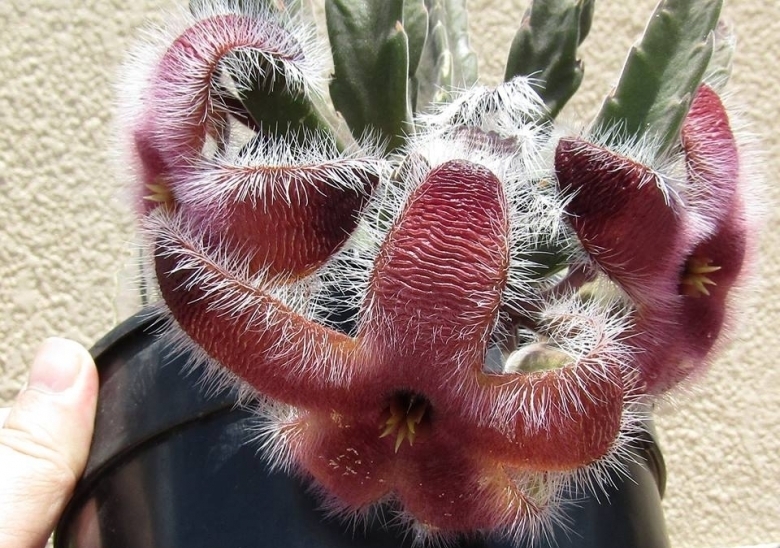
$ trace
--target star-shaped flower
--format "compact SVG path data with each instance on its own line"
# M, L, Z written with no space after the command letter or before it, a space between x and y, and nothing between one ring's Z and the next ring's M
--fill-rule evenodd
M263 394L294 408L274 425L274 436L289 464L310 474L340 509L361 512L380 500L395 499L426 533L447 534L479 530L534 531L548 519L566 484L557 474L582 468L613 453L622 425L626 397L622 364L608 362L609 353L595 346L591 354L549 370L529 373L495 374L484 371L485 355L501 304L509 265L507 205L501 181L485 167L466 161L450 161L431 169L410 197L406 207L378 253L354 337L317 324L287 308L266 289L239 275L235 266L212 260L202 241L180 225L181 219L158 219L156 265L161 291L176 322L204 353Z

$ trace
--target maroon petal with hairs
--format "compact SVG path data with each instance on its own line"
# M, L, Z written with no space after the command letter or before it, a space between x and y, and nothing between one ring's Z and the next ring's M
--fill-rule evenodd
M360 408L350 382L355 373L354 342L347 336L324 327L295 313L261 289L249 285L200 252L198 242L178 239L170 235L165 246L158 248L155 258L156 273L163 298L176 322L203 352L262 393L282 402L307 408L330 410L340 402L355 402L348 410ZM241 303L244 308L236 312L235 303Z
M562 139L556 151L556 173L560 188L570 199L566 209L568 219L586 250L607 275L625 290L636 306L634 333L629 338L637 350L636 362L648 393L661 393L703 368L722 336L729 317L729 295L744 270L749 241L743 201L739 194L739 160L737 147L725 108L713 90L703 85L696 96L682 128L681 143L687 170L687 182L680 192L680 203L672 202L660 189L656 175L648 168L581 139Z
M708 86L702 85L698 91L683 125L681 133L681 143L685 154L688 182L684 192L689 209L714 224L719 224L732 214L738 200L738 184L740 173L738 147L731 128L728 115L718 95Z
M290 173L275 175L271 169L270 178L277 176L282 179L279 183L269 182L266 188L245 196L236 196L240 190L224 197L224 204L217 206L202 205L196 202L179 205L203 234L210 235L211 247L237 255L245 255L251 273L263 272L267 278L287 282L308 275L321 266L345 243L357 226L361 212L378 183L377 171L367 164L366 168L349 168L350 173L339 177L353 179L348 187L342 186L341 181L326 180L329 174L302 177L291 168ZM249 171L264 169L260 166L236 170L231 176L239 180L250 177Z
M272 58L287 67L303 61L303 52L294 38L283 28L268 18L260 18L237 14L228 14L208 18L196 22L182 33L167 49L157 64L143 99L144 104L133 131L133 138L144 179L142 188L138 189L139 209L143 214L154 208L157 203L166 201L159 190L162 185L176 197L177 176L181 170L187 170L200 155L208 135L224 134L229 108L219 99L222 92L214 85L219 75L220 63L226 56L237 51L251 51L268 58ZM257 73L256 77L273 77ZM273 65L265 62L265 70Z
M568 219L586 250L601 269L636 301L648 302L677 291L680 254L684 252L684 221L670 203L671 198L662 190L658 175L646 166L579 138L567 138L560 141L555 152L555 170L560 190L569 200L566 209Z
M384 242L375 263L366 300L371 308L362 312L369 319L361 325L361 336L371 338L378 334L391 337L392 343L387 350L397 355L404 375L420 376L418 367L436 367L435 362L451 359L454 355L482 356L490 330L495 319L506 280L508 264L508 224L505 199L500 180L485 167L463 160L447 162L431 171L409 199L407 207ZM383 333L387 326L392 326L392 333Z
M691 217L685 252L679 257L678 294L664 306L656 305L641 311L637 329L640 344L645 343L651 350L638 357L649 393L660 393L704 369L726 333L733 303L732 290L742 279L751 252L747 218L740 186L740 171L738 150L726 110L717 94L708 86L701 86L683 126L681 140L687 167L686 199Z

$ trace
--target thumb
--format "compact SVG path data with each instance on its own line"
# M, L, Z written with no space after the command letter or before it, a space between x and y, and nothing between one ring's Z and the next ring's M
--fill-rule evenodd
M86 349L71 340L52 338L45 341L34 358L28 383L13 405L0 429L0 548L40 548L44 546L73 490L76 481L83 472L91 442L97 397L97 374L94 363Z

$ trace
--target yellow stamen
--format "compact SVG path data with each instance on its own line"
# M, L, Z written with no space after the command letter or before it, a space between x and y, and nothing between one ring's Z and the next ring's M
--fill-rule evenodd
M390 416L380 427L382 431L380 438L388 436L395 433L396 437L394 447L395 452L397 453L404 441L408 441L410 446L413 445L418 433L418 426L424 419L428 406L427 402L423 399L412 396L399 396L392 399L388 411Z
M156 203L169 205L173 203L173 196L167 185L161 182L157 182L155 183L147 184L146 187L151 193L142 199Z
M719 270L722 268L719 266L704 264L699 264L701 265L696 265L691 268L690 271L693 274L708 274Z
M397 453L402 443L407 436L407 432L405 427L402 423L399 427L394 447L394 451ZM412 443L412 439L410 436L410 446Z
M719 271L722 267L709 264L712 261L708 259L691 258L686 265L685 272L681 280L681 285L685 286L682 293L691 297L709 296L710 294L706 286L709 285L718 285L708 275L713 273Z
M389 435L398 429L399 425L398 421L392 418L386 422L386 426L382 433L380 434L380 438L383 438Z

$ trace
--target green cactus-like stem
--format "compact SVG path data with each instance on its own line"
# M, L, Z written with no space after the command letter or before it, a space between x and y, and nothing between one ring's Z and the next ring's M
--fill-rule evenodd
M292 95L282 76L277 76L272 86L259 87L241 94L240 101L263 133L287 139L306 140L311 133L325 132L335 136L335 121L329 121L333 116L323 102L314 96L301 93ZM339 148L344 148L343 144L339 142Z
M418 68L427 38L428 32L428 11L424 4L424 0L404 0L403 5L403 27L408 36L409 50L409 78L413 77Z
M404 135L410 130L412 116L408 91L409 83L410 49L408 36L402 26L404 0L386 0L382 2L366 2L362 0L327 0L325 6L327 28L333 55L334 73L330 88L331 99L337 111L343 116L354 136L359 137L368 132L375 132L387 140L387 150L395 150L405 143Z
M524 16L520 28L516 34L511 47L505 73L505 80L508 81L517 76L529 76L540 82L535 88L546 104L551 117L555 117L561 109L577 90L583 78L583 64L577 57L577 49L588 33L592 20L595 0L555 0L541 1L537 0L531 4Z
M612 133L614 140L622 135L642 136L651 133L659 142L659 156L678 142L683 121L690 107L695 92L702 80L713 53L713 32L717 24L723 0L664 0L658 6L646 28L642 39L631 50L616 88L605 101L593 125Z
M453 85L460 89L468 89L476 83L478 78L478 65L476 55L469 45L468 30L468 22L466 0L441 0L445 8L447 36L453 59Z
M430 7L428 23L428 36L422 54L419 66L413 79L415 87L414 106L418 110L428 104L445 102L449 97L449 91L453 86L453 56L451 52L447 35L446 20L443 6L440 1Z
M429 14L423 0L404 0L403 11L403 25L409 41L409 95L411 110L415 112L418 99L420 85L416 75L420 67L429 37Z
M714 44L712 56L703 79L707 83L716 89L722 88L728 81L731 75L733 55L735 48L735 39L729 27L724 23L721 20L715 30L714 39Z
M429 104L450 101L452 89L467 89L476 83L478 76L477 57L469 45L467 13L464 0L424 0L428 13L428 37L423 50L419 67L414 76L414 100L415 110L422 110Z

